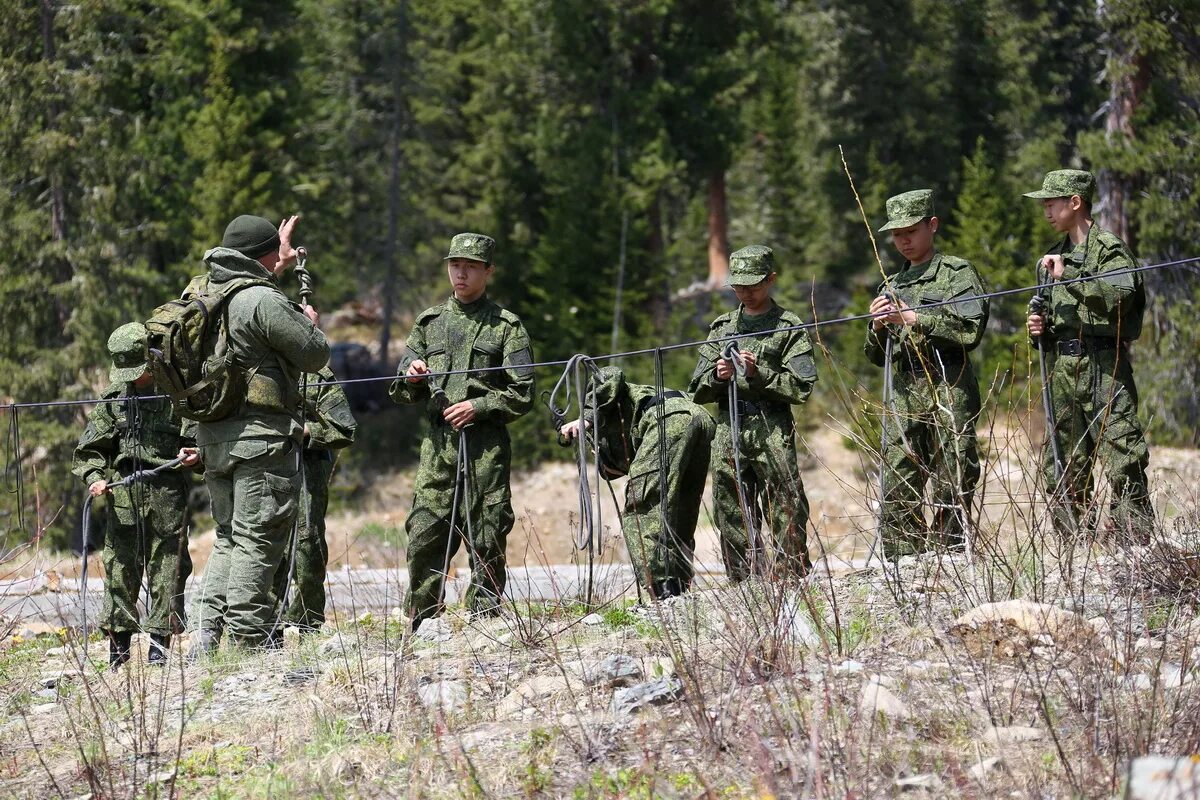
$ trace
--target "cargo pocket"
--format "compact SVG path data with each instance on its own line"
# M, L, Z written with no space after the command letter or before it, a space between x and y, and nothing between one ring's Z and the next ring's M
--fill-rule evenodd
M259 523L269 526L283 522L294 515L298 506L300 490L300 475L298 472L290 477L268 473L264 473L263 493L260 505Z
M484 340L478 340L473 344L470 360L471 370L484 370L502 365L502 347L497 343ZM477 372L471 376L482 381L488 377L488 372Z

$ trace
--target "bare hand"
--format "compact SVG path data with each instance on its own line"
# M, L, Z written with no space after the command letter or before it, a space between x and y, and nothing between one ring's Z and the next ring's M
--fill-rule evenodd
M715 375L718 381L724 382L731 379L735 371L732 363L729 359L721 358L716 361Z
M320 318L319 314L315 308L306 304L305 306L302 306L302 310L306 317L316 326L320 327Z
M914 326L917 321L917 314L903 301L898 298L894 304L887 296L882 295L872 301L870 313L882 315L872 321L873 329L878 330L888 323L900 326Z
M278 230L280 244L278 252L279 260L283 270L290 268L297 260L297 250L291 245L291 237L299 215L294 215L282 221Z
M443 413L443 418L456 430L460 430L471 423L475 418L475 411L474 407L470 401L463 401L448 407Z
M106 480L97 480L89 486L89 493L94 497L102 496L108 489L108 485Z
M426 362L420 359L416 359L411 363L406 372L407 379L409 383L418 383L422 381L429 372Z
M1053 280L1061 280L1064 269L1064 261L1062 255L1045 255L1042 260L1041 267L1050 275Z
M190 468L199 463L201 459L199 449L195 447L182 447L177 455L177 457L182 459L181 466Z
M1040 337L1045 332L1045 318L1040 315L1032 314L1027 317L1027 330L1030 336L1034 338Z
M572 440L579 435L580 428L583 427L590 429L591 425L588 421L575 420L562 425L558 432L567 439Z

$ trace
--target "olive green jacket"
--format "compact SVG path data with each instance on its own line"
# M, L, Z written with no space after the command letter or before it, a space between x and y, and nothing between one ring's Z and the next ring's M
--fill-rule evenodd
M1052 338L1102 337L1134 341L1140 336L1145 305L1145 292L1141 273L1134 273L1105 277L1106 273L1133 268L1139 266L1128 246L1116 235L1093 223L1085 240L1073 246L1067 236L1048 252L1064 255L1063 281L1089 276L1101 276L1097 279L1053 286L1049 291L1049 318Z
M227 419L197 425L197 440L200 445L248 438L285 436L299 439L302 430L299 382L302 372L316 372L327 364L331 352L325 335L276 286L251 286L237 292L227 301L228 331L235 367L245 370L250 376L246 403L241 412ZM220 290L222 284L248 277L274 279L259 262L231 249L218 247L205 254L210 290Z

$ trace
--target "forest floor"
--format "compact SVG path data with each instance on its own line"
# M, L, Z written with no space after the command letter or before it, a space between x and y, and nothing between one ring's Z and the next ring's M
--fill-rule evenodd
M144 640L132 662L115 672L105 670L105 645L49 624L12 620L0 648L0 795L16 797L573 797L577 798L956 797L1200 797L1200 541L1198 536L1200 465L1195 452L1156 448L1151 468L1162 522L1151 543L1121 546L1108 540L1065 543L1053 538L1029 494L1018 446L992 431L987 448L990 491L972 553L904 558L896 569L865 561L871 509L860 459L835 430L814 432L803 474L825 558L803 584L708 581L687 596L652 605L620 592L590 609L573 596L508 604L499 618L470 619L459 606L413 638L398 615L385 610L335 617L320 633L267 653L225 648L211 659L189 665L175 653L167 668L144 665ZM529 567L573 561L574 468L551 464L514 480L514 502L520 519L509 548L511 564ZM330 518L333 567L391 567L399 561L409 477L399 474L368 504ZM606 508L609 561L623 561L614 509ZM711 525L698 534L698 562L719 562ZM39 554L35 569L71 567ZM193 541L201 565L206 542Z

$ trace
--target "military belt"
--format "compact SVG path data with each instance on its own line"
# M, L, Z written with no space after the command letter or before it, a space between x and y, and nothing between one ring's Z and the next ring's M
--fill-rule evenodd
M1107 337L1090 336L1073 339L1061 339L1056 341L1055 346L1057 353L1061 355L1078 357L1086 354L1117 349L1125 344L1124 340Z
M637 411L638 417L642 414L651 406L665 403L666 400L676 398L686 398L685 394L677 390L666 390L660 395L656 395L644 397L638 404Z

